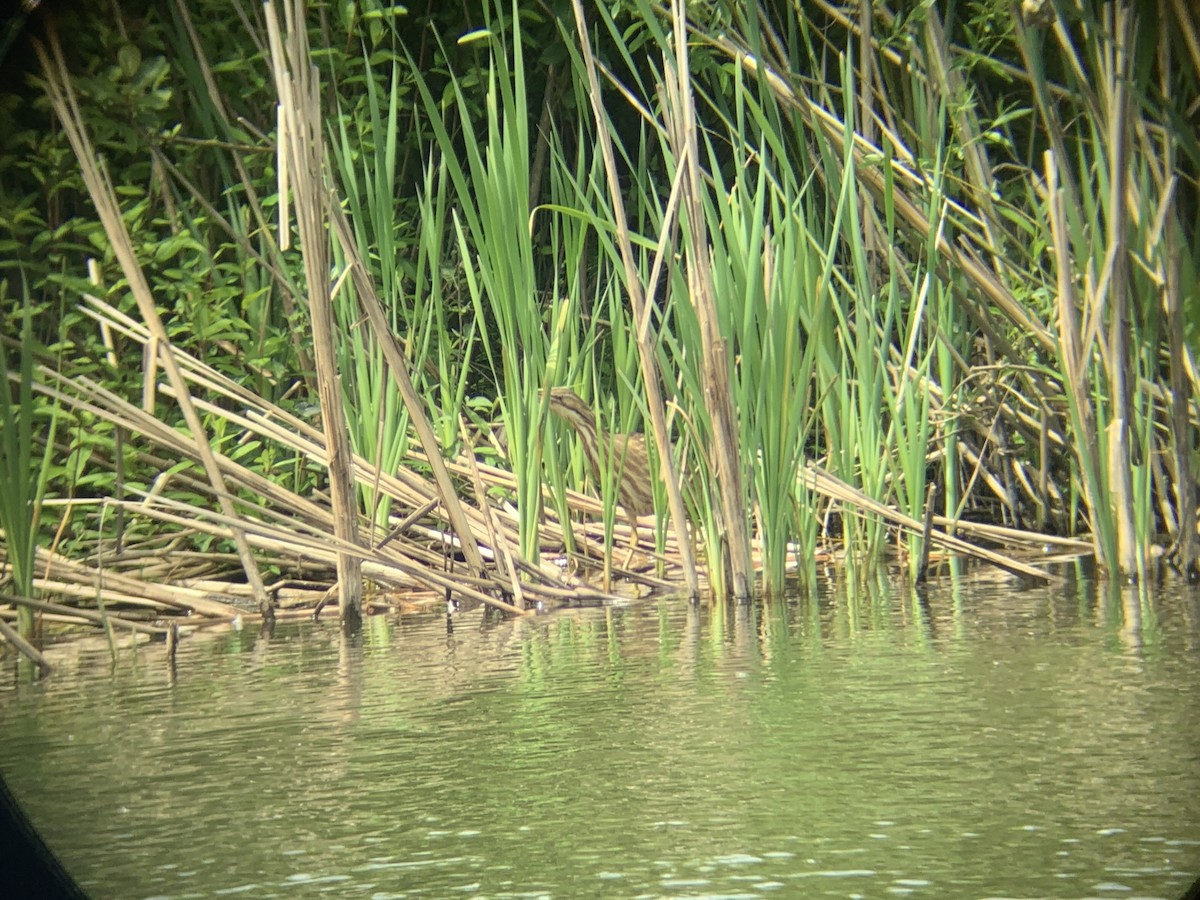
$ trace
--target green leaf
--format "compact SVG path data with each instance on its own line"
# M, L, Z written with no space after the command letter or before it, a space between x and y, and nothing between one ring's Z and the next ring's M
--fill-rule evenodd
M124 43L117 49L117 59L119 68L124 76L128 79L132 79L140 67L142 58L140 50L133 43Z

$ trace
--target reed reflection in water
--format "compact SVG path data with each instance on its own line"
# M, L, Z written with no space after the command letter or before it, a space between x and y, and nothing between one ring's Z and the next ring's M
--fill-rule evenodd
M9 684L0 705L0 772L91 896L533 896L880 896L1096 895L1179 896L1200 870L1200 829L1191 803L1200 793L1200 678L1191 665L1197 642L1196 594L1157 597L1137 633L1122 629L1122 608L1091 596L1087 583L1046 593L966 580L917 598L895 592L831 589L818 599L713 607L673 602L616 610L580 610L520 621L487 622L480 616L370 619L361 643L346 644L334 624L281 629L271 641L245 631L185 641L172 682L155 650L124 656L110 673L105 653L82 653L48 684Z

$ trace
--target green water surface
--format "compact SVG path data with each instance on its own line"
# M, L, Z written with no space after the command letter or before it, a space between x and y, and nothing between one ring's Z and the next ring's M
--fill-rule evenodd
M826 587L819 596L738 606L667 600L623 609L570 610L520 621L489 620L479 612L370 618L360 641L343 641L335 622L279 627L270 639L250 630L185 639L172 676L158 647L123 651L115 666L104 649L64 651L57 675L38 684L9 668L0 684L0 773L69 870L94 898L330 897L1179 897L1200 872L1200 615L1195 591L1106 597L1082 580L1036 591L1005 580L965 578L916 592L881 582L869 588Z

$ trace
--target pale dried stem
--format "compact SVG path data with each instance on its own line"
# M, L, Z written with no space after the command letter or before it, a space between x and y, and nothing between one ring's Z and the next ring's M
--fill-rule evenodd
M586 19L580 0L572 0L599 146L602 155L617 234L616 242L621 252L627 290L634 321L642 324L637 333L639 360L662 476L667 489L671 522L677 534L688 593L694 597L699 593L699 582L693 550L687 534L687 516L672 459L659 375L655 361L654 342L649 333L649 320L646 299L636 266L623 198L623 193L604 111ZM664 221L664 233L674 226L670 221Z
M88 135L71 87L70 78L55 32L50 29L50 54L39 42L36 49L43 71L49 99L74 151L83 177L111 245L136 301L143 319L159 350L157 356L178 396L180 408L189 428L195 448L224 512L233 517L236 512L226 493L222 475L171 349L169 338L157 310L155 299L137 258L110 180L101 165ZM248 582L254 587L256 599L264 613L269 610L269 603L257 564L241 531L235 527L232 536Z

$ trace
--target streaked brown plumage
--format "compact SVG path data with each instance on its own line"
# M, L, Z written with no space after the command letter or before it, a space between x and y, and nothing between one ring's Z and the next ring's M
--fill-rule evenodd
M610 445L608 436L598 429L594 412L571 388L552 388L549 397L549 408L573 427L579 437L583 451L598 483L602 482L600 453L604 454L605 464L618 474L617 488L619 501L633 525L636 541L636 517L654 512L653 485L645 435L641 433L613 435Z

